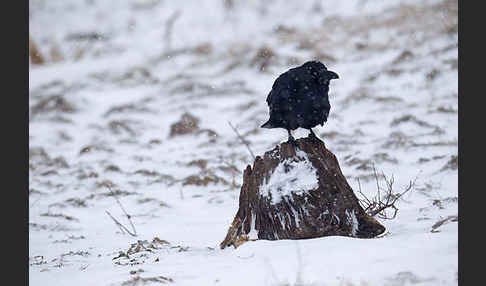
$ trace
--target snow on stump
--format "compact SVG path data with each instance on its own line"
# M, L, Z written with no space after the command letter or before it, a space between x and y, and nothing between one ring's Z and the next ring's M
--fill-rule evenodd
M288 142L282 143L264 154L263 158L257 155L252 168L249 164L243 173L243 182L240 193L239 202L239 208L224 240L220 245L221 249L232 245L236 247L249 240L263 239L268 240L293 239L304 239L328 236L344 236L360 238L372 238L384 232L386 228L372 217L365 213L353 191L342 173L335 155L328 150L319 138L309 137L297 139L295 146Z

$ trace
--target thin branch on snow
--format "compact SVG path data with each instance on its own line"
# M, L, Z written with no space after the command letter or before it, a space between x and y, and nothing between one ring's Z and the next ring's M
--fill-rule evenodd
M393 193L394 176L392 175L390 179L387 178L383 172L382 174L386 185L386 189L384 190L380 187L379 182L378 175L373 164L373 169L376 182L377 186L377 195L370 199L363 193L361 189L361 184L358 178L359 189L358 191L363 198L359 200L360 204L363 206L365 212L372 217L376 216L382 219L393 219L396 217L398 210L396 203L400 198L411 190L412 190L416 183L417 177L412 181L410 181L408 185L403 192L399 193ZM390 208L393 209L393 215L389 216L386 211ZM380 190L384 191L383 195Z
M118 204L124 213L128 220L130 224L133 231L132 232L117 220L107 211L105 211L119 227L122 231L122 233L126 232L132 236L136 237L137 235L135 227L131 219L131 215L128 214L123 206L117 197L115 193L114 193L109 185L107 185L107 187L110 191L112 195L115 199Z
M117 220L107 211L105 211L120 229L124 234L126 232L132 236L136 237L136 234L135 234L131 232L122 224Z
M238 137L247 148L253 159L254 160L255 160L255 156L253 152L252 151L249 146L248 141L245 140L239 133L236 128L232 125L230 121L228 121L228 123L233 130L236 134Z
M181 11L179 10L177 10L169 17L165 24L166 27L164 35L165 43L165 51L171 51L172 47L172 32L175 21L180 17L181 13Z

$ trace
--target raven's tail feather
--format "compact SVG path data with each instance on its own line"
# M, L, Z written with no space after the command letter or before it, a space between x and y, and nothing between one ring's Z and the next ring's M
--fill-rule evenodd
M274 128L274 126L270 121L269 119L267 122L262 125L261 124L261 128Z

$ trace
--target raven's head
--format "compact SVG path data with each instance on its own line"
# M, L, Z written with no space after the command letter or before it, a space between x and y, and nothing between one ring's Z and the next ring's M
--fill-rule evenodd
M332 71L327 70L326 66L322 63L318 61L308 61L302 65L302 67L307 69L317 78L320 83L324 84L328 84L330 80L339 78L338 74Z

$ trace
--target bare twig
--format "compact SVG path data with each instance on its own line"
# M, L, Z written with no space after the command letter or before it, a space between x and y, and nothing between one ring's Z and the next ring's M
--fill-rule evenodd
M239 256L237 255L238 258L243 259L249 259L254 257L254 253L252 253L252 254L246 257Z
M363 198L364 199L360 200L361 203L367 207L364 210L367 214L369 209L372 205L372 203L362 191L360 181L358 177L357 179L359 188L359 192Z
M124 234L124 230L125 231L132 236L136 237L137 235L135 227L131 219L131 215L128 214L123 206L117 197L115 193L114 193L109 185L107 185L107 187L110 191L112 195L115 199L118 204L124 213L128 220L130 224L133 231L133 232L130 231L123 225L117 220L107 211L106 212L120 228Z
M396 217L398 210L396 203L397 201L414 187L417 177L412 181L411 180L409 184L403 192L399 193L393 193L394 176L392 175L390 179L387 178L383 172L382 173L386 185L386 189L384 190L380 187L379 182L378 175L373 165L375 179L377 184L377 195L370 199L361 191L361 185L358 178L359 189L358 191L363 198L359 200L365 211L369 215L373 217L376 216L383 219L393 219ZM391 208L394 211L392 216L389 216L386 211ZM380 190L384 191L383 195Z
M255 156L251 149L250 148L248 143L239 133L236 128L232 125L230 121L228 121L228 123L233 130L236 134L238 137L247 148L251 155L254 160L255 160Z
M35 200L29 207L30 208L31 208L41 199L39 198Z
M181 13L181 11L179 10L177 10L169 17L165 24L166 26L165 35L164 33L165 43L165 51L167 52L171 50L172 49L171 44L172 37L171 37L174 24L176 20L180 17Z
M108 215L115 223L120 229L122 232L123 233L127 232L129 234L135 237L137 235L131 232L122 224L117 220L107 211L105 211Z
M374 175L376 182L377 188L377 192L378 200L380 200L380 188L378 180L378 176L376 170L374 162L373 165L373 169Z

